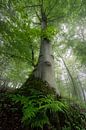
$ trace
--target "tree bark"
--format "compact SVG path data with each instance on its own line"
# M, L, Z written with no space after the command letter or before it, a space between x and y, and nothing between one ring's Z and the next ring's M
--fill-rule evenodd
M42 34L41 38L40 52L37 66L33 73L33 75L37 78L39 78L43 80L43 81L47 81L50 87L55 88L56 92L59 97L60 94L58 88L57 89L55 80L54 67L54 58L52 54L52 47L50 41L47 37L46 34L43 36ZM41 11L41 31L43 35L43 32L45 32L47 28L47 18L42 8Z

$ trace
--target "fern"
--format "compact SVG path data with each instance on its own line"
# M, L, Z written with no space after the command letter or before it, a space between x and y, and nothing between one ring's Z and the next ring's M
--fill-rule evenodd
M49 110L53 112L64 111L67 109L67 106L63 103L59 101L55 100L54 96L50 95L44 96L46 95L37 95L37 94L33 96L33 95L29 97L19 95L19 94L15 95L11 95L13 96L11 97L13 101L17 102L16 103L20 102L23 105L22 110L23 115L22 120L22 122L25 124L27 124L34 128L35 127L39 128L38 127L42 128L45 124L50 125L49 119L47 115L47 111Z
M32 119L31 127L33 127L34 128L35 127L40 127L40 128L44 127L42 126L46 124L50 125L49 119L48 118L45 112L41 112L36 114L38 115L36 116L34 116L36 117Z

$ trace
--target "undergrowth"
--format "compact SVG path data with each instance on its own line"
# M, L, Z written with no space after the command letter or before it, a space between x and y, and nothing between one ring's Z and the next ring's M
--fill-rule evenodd
M71 101L70 103L66 101L62 101L64 100L61 98L57 98L54 91L52 93L52 89L49 90L49 85L38 80L34 80L34 82L33 83L31 79L30 81L25 83L23 87L12 93L4 93L0 94L0 114L0 118L2 118L4 113L8 114L7 113L6 111L8 111L9 114L13 114L16 113L18 117L19 116L18 120L21 120L21 124L25 124L23 125L30 130L86 130L86 109ZM17 128L15 129L17 130L21 130L20 129L21 128L24 130L24 127L20 127L19 129ZM20 117L19 115L18 113L20 113ZM3 130L3 129L4 128L0 129ZM5 117L8 118L10 117ZM14 115L13 116L14 118ZM15 117L16 119L16 116ZM6 120L7 122L7 119ZM2 123L1 124L2 126Z
M49 119L50 117L48 116L49 114L54 112L54 113L58 114L56 113L60 111L64 113L65 113L65 110L66 112L68 106L60 101L55 100L55 97L52 95L46 95L48 96L42 95L40 93L40 95L36 93L36 95L33 95L29 97L18 95L20 94L15 95L11 95L12 101L14 101L16 103L20 102L22 106L22 114L23 112L22 122L26 125L30 126L32 128L43 128L44 125L46 125L51 128L52 127L53 127Z

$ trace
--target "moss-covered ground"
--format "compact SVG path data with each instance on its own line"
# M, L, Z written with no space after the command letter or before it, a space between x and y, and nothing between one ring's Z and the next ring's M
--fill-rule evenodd
M57 96L54 89L50 88L48 84L48 83L41 81L40 79L30 78L23 84L21 88L11 91L1 91L0 94L0 130L86 130L86 109L81 107L77 104L72 102L72 101L69 103L68 104L67 99L64 103L63 98Z

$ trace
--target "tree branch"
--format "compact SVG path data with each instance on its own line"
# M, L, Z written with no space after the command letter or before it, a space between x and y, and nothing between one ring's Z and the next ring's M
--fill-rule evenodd
M36 15L40 22L41 22L41 19L38 13L34 7Z
M47 18L57 3L59 1L56 0L53 6L50 8L48 13L47 14Z
M42 5L40 4L36 5L32 5L23 7L24 8L29 8L36 7L40 7Z
M49 19L51 18L48 19L48 23L55 21L59 19L61 19L65 17L63 16L59 16L59 17L52 19L53 18Z
M10 56L12 58L13 58L23 59L27 61L30 60L24 57L13 54L2 51L1 53L5 55Z
M34 50L32 45L31 44L31 49L32 53L31 51L32 55L32 59L31 57L32 62L32 66L35 67L34 60L35 59L34 56Z

